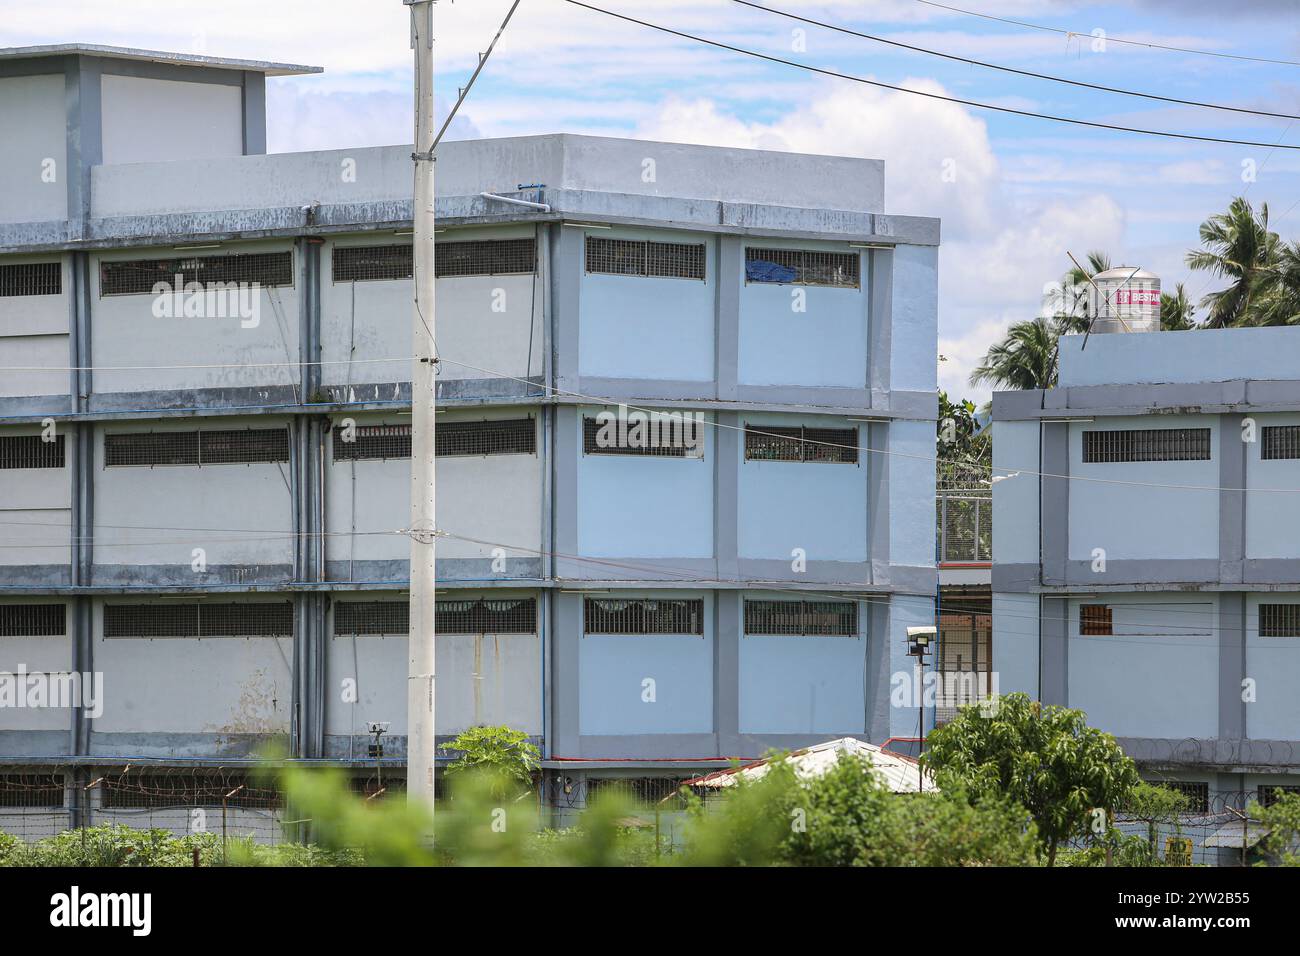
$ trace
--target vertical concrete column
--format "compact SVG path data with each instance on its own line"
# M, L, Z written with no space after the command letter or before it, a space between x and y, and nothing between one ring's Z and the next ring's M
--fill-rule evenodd
M75 56L65 57L65 108L67 120L67 168L58 171L64 178L67 190L67 217L69 238L83 240L86 236L86 223L90 215L91 196L90 189L91 167L102 163L101 69L97 59Z
M714 609L714 727L717 744L717 756L734 756L743 753L739 724L740 704L740 652L743 635L743 605L744 591L720 590L715 592Z
M1068 655L1070 632L1068 617L1069 600L1063 597L1042 596L1040 608L1040 674L1039 681L1041 700L1044 704L1068 705Z
M1218 684L1218 738L1224 741L1245 739L1247 735L1247 704L1243 699L1243 681L1247 676L1246 648L1247 594L1239 592L1229 593L1219 594L1218 607L1219 679Z
M715 416L718 426L713 432L715 490L714 495L714 531L716 575L720 580L737 580L739 573L739 486L742 450L742 416L732 412L720 412Z
M890 636L891 630L890 603L884 596L871 599L866 603L864 616L867 628L866 675L864 696L866 728L871 743L882 744L891 734L891 712L890 689L891 667Z
M262 155L266 153L265 78L264 73L245 71L242 75L242 111L243 155Z
M740 294L743 283L744 257L742 238L738 236L720 235L718 241L716 296L715 357L715 372L717 396L722 401L735 401L738 395L738 369L740 322Z
M1070 455L1069 450L1070 426L1062 421L1042 424L1040 480L1040 546L1042 583L1046 585L1064 585L1068 584L1069 538Z
M1245 557L1245 521L1247 473L1247 457L1250 445L1242 439L1242 425L1245 415L1222 415L1219 420L1219 561L1220 583L1242 583Z
M552 302L552 364L556 389L579 392L579 347L581 287L584 269L585 230L575 227L557 227L550 245L550 255Z
M88 421L57 425L63 435L70 485L70 524L69 583L75 587L88 587L93 581L94 487L95 425ZM70 378L70 409L74 414L88 411L93 381L89 367L92 363L91 338L91 307L89 253L77 252L71 256L71 308L69 336ZM73 673L93 673L93 598L82 593L71 598L67 614L71 654L70 667ZM80 706L73 706L70 719L70 755L84 755L90 753L91 719Z
M554 757L581 757L580 740L580 703L579 688L582 629L582 596L575 592L553 591L553 627L551 637L551 695L549 703L551 710L551 728Z
M866 451L864 465L867 469L868 502L868 558L871 571L870 584L889 586L891 580L890 569L891 536L890 531L890 485L889 422L871 422L866 425Z
M867 380L871 409L886 410L890 407L892 348L892 315L894 256L893 249L864 250L867 260L868 293L867 304L868 356Z

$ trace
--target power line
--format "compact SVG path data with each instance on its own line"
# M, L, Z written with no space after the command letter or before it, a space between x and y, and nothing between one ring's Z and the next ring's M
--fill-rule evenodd
M980 109L1092 128L1192 141L1263 148L1274 145L1264 142L1240 140L1163 130L1144 129L1012 108L908 88L778 57L695 35L618 13L575 0L564 0L564 2L674 36L770 62L793 67L813 73L889 90ZM1300 151L1300 146L1277 146L1273 147Z
M1106 42L1205 56L1290 66L1300 66L1300 62L1294 61L1219 52L1125 39L1107 34L1104 38ZM925 5L979 18L1062 35L1068 38L1092 36L1091 31L1077 31L1047 26L1019 20L994 16L949 5L931 0L915 0Z
M1144 92L1112 87L1020 69L934 50L862 32L846 27L806 17L745 0L732 0L741 5L830 30L917 52L984 68L1105 92L1182 105L1261 116L1294 120L1300 118L1296 115L1190 100Z

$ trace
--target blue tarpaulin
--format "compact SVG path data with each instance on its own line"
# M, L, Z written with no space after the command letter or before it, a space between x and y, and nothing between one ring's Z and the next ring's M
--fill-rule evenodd
M795 269L778 263L764 260L747 260L746 265L746 276L749 281L775 283L790 283L796 281L797 273Z

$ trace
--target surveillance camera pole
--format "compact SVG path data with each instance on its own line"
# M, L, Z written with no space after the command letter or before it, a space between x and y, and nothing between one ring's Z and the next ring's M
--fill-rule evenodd
M433 149L436 130L434 108L433 6L431 0L402 0L411 10L411 41L415 54L415 132L413 226L414 305L413 322L410 599L407 717L407 773L408 801L433 811L435 788L435 553L435 408L436 400L434 190L435 172Z

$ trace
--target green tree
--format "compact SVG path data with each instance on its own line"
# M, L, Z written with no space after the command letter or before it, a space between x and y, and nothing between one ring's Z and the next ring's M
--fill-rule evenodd
M1206 327L1213 328L1260 324L1256 304L1269 295L1269 288L1275 279L1279 237L1268 228L1269 213L1267 204L1262 204L1258 214L1244 197L1233 198L1226 213L1213 215L1200 225L1199 234L1202 248L1189 251L1184 260L1192 270L1207 271L1217 277L1229 280L1227 288L1206 295L1200 304L1207 310Z
M1174 293L1162 292L1160 306L1161 330L1166 331L1190 330L1196 327L1194 319L1194 305L1191 303L1183 283L1177 283Z
M526 790L531 789L535 773L540 765L540 752L525 733L505 726L479 726L468 729L448 743L440 745L439 749L460 754L447 768L446 775L450 778L471 769L492 771L502 782L502 786L508 788L512 786Z
M1289 867L1300 866L1300 794L1280 791L1275 792L1273 802L1267 808L1252 802L1248 809L1249 817L1258 821L1268 832L1261 841L1260 847L1267 862Z
M1190 809L1190 798L1184 793L1156 784L1139 781L1133 788L1120 809L1125 817L1142 823L1146 825L1145 865L1158 865L1160 861L1159 838L1162 827L1172 829L1172 835L1177 836L1181 831L1181 816Z
M1269 326L1300 325L1300 242L1279 244L1262 293L1255 301L1255 320L1253 324Z
M936 432L937 480L940 488L968 488L987 484L991 467L991 427L987 424L982 425L977 417L975 404L968 399L955 403L950 401L946 392L941 390L939 394L939 415Z
M1054 864L1059 846L1076 837L1108 829L1115 809L1127 802L1139 779L1133 761L1124 755L1112 736L1087 725L1083 711L1042 705L1020 692L999 697L995 708L964 707L955 719L930 733L922 763L935 772L939 788L964 790L974 800L1007 797L1027 810L1033 818L1049 866Z
M1050 388L1056 385L1058 364L1057 341L1061 335L1073 330L1074 320L1068 318L1040 316L1034 319L1013 323L1003 340L990 346L983 360L972 372L969 379L971 385L989 384L997 388L1010 390Z

